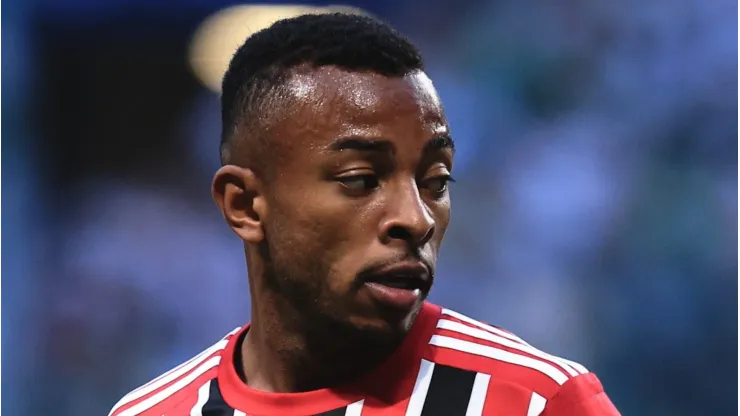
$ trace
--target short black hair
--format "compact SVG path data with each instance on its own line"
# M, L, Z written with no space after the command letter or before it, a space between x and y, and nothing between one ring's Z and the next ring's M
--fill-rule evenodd
M387 24L367 16L344 13L308 14L279 21L247 38L235 53L223 78L221 103L222 111L221 158L222 164L233 163L230 146L238 126L244 122L250 131L269 115L269 111L276 108L269 105L277 94L278 88L288 79L291 70L300 65L318 67L330 65L352 71L368 71L391 77L403 76L417 70L423 70L423 60L419 51L412 43Z

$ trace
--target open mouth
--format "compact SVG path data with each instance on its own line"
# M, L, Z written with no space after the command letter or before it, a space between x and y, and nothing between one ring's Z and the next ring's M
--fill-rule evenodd
M367 280L368 283L375 283L392 288L408 290L412 291L416 290L421 291L425 289L427 285L425 280L421 276L405 275L385 275L383 276L377 276Z
M397 310L409 311L421 302L429 291L433 279L429 268L421 262L398 263L382 268L371 271L360 278L368 293L378 304L382 304Z
M364 286L368 289L371 296L377 301L394 309L407 311L410 310L422 300L429 289L429 285L422 275L407 275L388 274L375 276L366 280Z

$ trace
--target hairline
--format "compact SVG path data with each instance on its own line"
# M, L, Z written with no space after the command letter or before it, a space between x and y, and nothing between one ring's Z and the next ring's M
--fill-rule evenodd
M269 131L275 124L274 118L278 116L277 112L282 112L291 105L295 105L296 94L292 93L290 83L298 76L313 76L324 68L334 68L349 74L373 74L382 76L386 78L403 78L417 74L426 74L424 67L410 68L401 74L384 74L380 71L369 68L355 69L336 64L316 65L309 62L305 62L278 69L280 73L277 82L257 94L257 101L254 110L258 110L257 119L262 119L263 114L270 113L266 121L255 121L249 124L245 119L250 109L246 108L247 98L238 93L235 95L242 98L235 104L241 108L236 109L239 115L233 118L233 122L228 135L223 142L221 150L221 165L243 165L243 163L235 163L234 150L244 145L248 138L238 136L248 134L255 136L252 140L255 145L263 147L269 145ZM247 82L243 82L239 87L240 91ZM272 67L266 67L264 71L269 71ZM265 149L258 149L258 154ZM315 93L316 89L312 90L311 94ZM324 83L317 82L317 86ZM269 111L274 108L278 111ZM248 154L252 150L247 150Z

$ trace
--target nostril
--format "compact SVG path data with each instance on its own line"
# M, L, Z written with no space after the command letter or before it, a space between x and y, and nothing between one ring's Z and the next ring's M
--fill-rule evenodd
M408 241L412 240L412 236L410 232L402 227L394 226L389 230L388 235L390 239L396 239Z

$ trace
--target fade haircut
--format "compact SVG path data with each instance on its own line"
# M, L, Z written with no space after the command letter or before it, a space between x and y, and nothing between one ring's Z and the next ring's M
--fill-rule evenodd
M264 144L264 134L269 125L271 113L279 110L281 97L285 94L281 89L297 66L315 68L326 66L335 66L346 70L374 72L388 77L400 77L417 70L423 70L423 60L417 48L409 41L388 25L372 18L353 14L335 13L331 14L309 14L282 20L250 36L235 53L223 78L221 103L222 111L221 164L242 164L265 159L259 153ZM237 135L249 143L242 152L242 143L237 144ZM237 154L245 151L253 156Z

